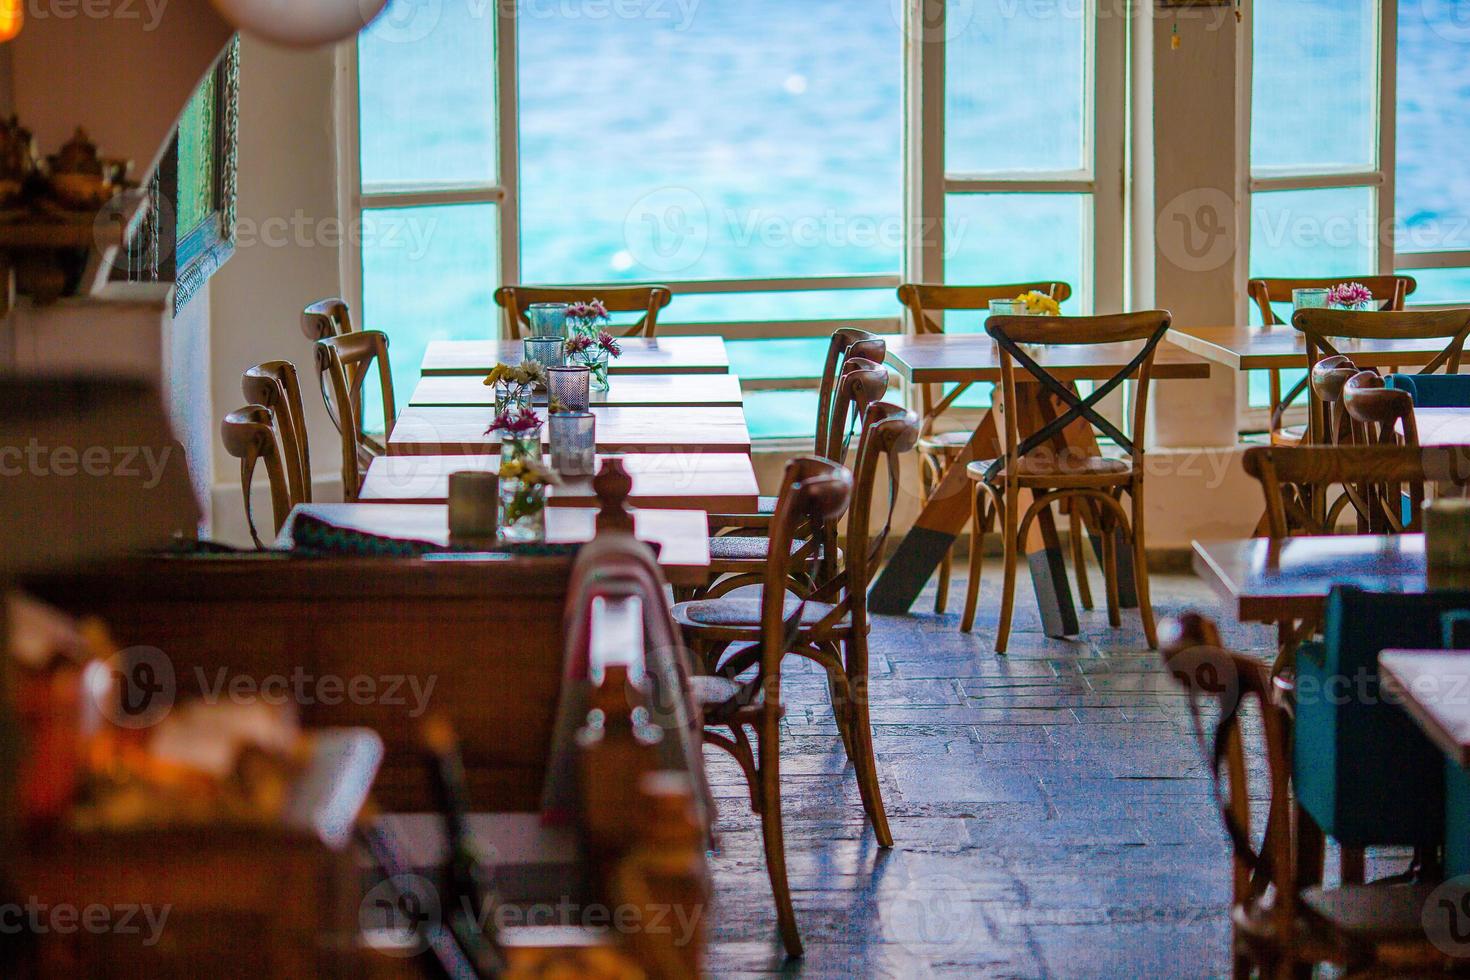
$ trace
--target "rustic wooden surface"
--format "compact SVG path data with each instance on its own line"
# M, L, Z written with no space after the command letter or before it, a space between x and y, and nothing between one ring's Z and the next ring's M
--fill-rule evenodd
M1209 361L1237 370L1307 367L1307 355L1304 335L1288 324L1268 328L1249 326L1182 327L1176 325L1169 331L1170 342ZM1444 337L1412 340L1363 340L1355 343L1344 341L1340 350L1360 367L1418 366L1433 360L1445 349Z
M624 407L671 406L721 406L738 407L743 405L743 395L739 378L733 375L627 374L613 377L609 391L591 393L591 404ZM409 401L409 406L491 406L494 402L494 388L483 384L483 378L471 375L423 376ZM538 392L535 402L539 407L546 405L546 393Z
M887 337L887 361L907 380L914 383L969 382L1000 382L1000 356L997 344L986 334L932 334L928 335ZM1109 378L1129 363L1141 347L1141 343L1077 346L1053 346L1036 349L1031 355L1059 380L1101 380ZM1187 352L1165 340L1158 349L1153 371L1154 379L1203 379L1209 377L1209 363L1199 356Z
M729 362L723 339L717 336L681 336L650 339L632 338L618 340L623 352L621 357L610 360L610 374L728 374ZM485 375L498 363L519 364L523 358L523 345L520 340L508 341L495 340L465 341L435 340L428 345L422 366L422 375Z
M1464 695L1470 688L1470 658L1462 651L1422 651L1392 650L1379 654L1380 675L1385 688L1401 698L1404 709L1445 753L1462 767L1470 768L1470 699Z
M750 454L751 439L742 408L631 408L595 407L597 451L604 454L641 453L734 452ZM388 441L389 456L480 455L499 451L500 435L485 432L492 412L476 407L423 407L406 409L399 416ZM549 438L549 426L542 427L543 446Z
M1414 411L1420 446L1461 445L1470 445L1470 408L1418 408Z
M759 493L751 458L743 453L651 453L623 456L624 464L634 480L630 504L644 508L691 509L722 513L747 513L755 511ZM491 454L439 456L397 456L377 458L370 467L360 496L363 502L433 504L447 501L449 475L461 471L497 471L500 463L498 452ZM564 478L562 484L551 488L549 502L554 506L593 506L596 502L590 478Z

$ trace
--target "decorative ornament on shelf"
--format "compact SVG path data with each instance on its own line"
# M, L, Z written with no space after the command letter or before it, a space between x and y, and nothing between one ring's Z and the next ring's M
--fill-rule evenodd
M246 32L279 45L294 47L316 47L353 37L374 21L387 5L387 0L212 0L213 5L228 22Z
M1025 315L1050 316L1061 316L1060 309L1058 302L1050 296L1037 291L1029 291L1020 295L1014 300L1016 311L1021 312Z

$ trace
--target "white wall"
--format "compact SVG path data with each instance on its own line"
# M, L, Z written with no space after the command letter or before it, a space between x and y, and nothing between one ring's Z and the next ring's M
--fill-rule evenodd
M295 53L244 38L242 46L238 229L241 237L235 255L212 280L210 301L213 403L216 421L243 404L239 378L248 367L270 359L291 360L301 373L312 455L319 493L337 487L338 437L323 408L312 363L312 347L299 328L300 311L307 303L339 293L338 249L328 243L339 224L333 110L335 63L332 49ZM238 484L238 463L227 455L215 437L215 539L248 545ZM262 472L257 474L256 514L268 523L270 511Z

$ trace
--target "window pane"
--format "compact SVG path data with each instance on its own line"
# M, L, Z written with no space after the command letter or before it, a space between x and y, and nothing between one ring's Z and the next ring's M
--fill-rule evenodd
M1343 169L1368 170L1376 167L1377 0L1257 0L1254 7L1254 40L1252 126L1252 171L1278 170L1316 172Z
M1086 74L1091 53L1085 52L1092 5L1079 3L950 3L950 16L964 21L946 24L946 172L973 173L1024 170L1091 170L1086 155Z
M821 376L829 343L827 338L791 338L753 341L730 341L726 344L731 366L730 371L743 379L773 379L816 378Z
M496 183L494 54L495 3L424 3L420 0L395 0L359 39L359 81L362 185L369 192L407 185L475 186Z
M889 0L726 0L714 4L637 4L637 16L572 16L578 5L543 4L520 21L521 149L528 166L522 172L522 269L526 281L645 281L898 272L901 250L901 31Z
M745 393L745 411L748 427L753 439L797 438L810 440L814 438L818 395L815 390L793 391L759 391Z
M1410 305L1421 304L1449 304L1470 306L1470 269L1424 269L1408 270L1405 274L1414 276L1419 286L1408 301Z
M416 384L427 344L434 339L473 339L497 335L500 313L492 302L497 276L497 213L494 205L457 205L424 208L365 211L363 236L364 326L389 334L395 391L403 402Z
M903 314L894 289L870 289L787 292L753 292L734 294L688 294L676 296L667 309L660 314L660 323L700 323L777 321L790 320L897 318Z
M1470 250L1470 172L1463 164L1470 145L1470 74L1465 67L1470 48L1470 4L1455 0L1427 0L1400 4L1399 35L1397 142L1397 250L1405 251Z
M1371 275L1376 268L1374 192L1369 188L1335 188L1323 190L1285 191L1253 194L1252 198L1250 275L1264 278Z
M1060 279L1073 287L1073 297L1063 308L1068 315L1087 314L1091 309L1091 198L1087 195L1061 194L956 194L946 198L946 282L974 285ZM979 332L983 318L977 316L972 324L958 314L946 319L946 329L958 332Z

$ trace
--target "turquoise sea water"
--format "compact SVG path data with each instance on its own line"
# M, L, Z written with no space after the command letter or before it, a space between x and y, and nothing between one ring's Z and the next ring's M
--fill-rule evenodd
M522 280L529 281L628 281L893 274L901 268L903 38L890 0L520 0L519 65ZM494 0L396 0L361 41L362 164L366 191L411 184L495 183ZM1066 13L1078 4L982 3L951 39L947 102L950 170L1069 169L1083 159L1083 19ZM1255 165L1371 165L1371 32L1362 28L1372 0L1257 0L1258 16L1271 27L1256 55L1258 93L1293 92L1293 99L1257 97ZM396 384L410 391L424 347L433 338L484 337L497 330L498 208L480 204L368 213L364 231L365 322L391 335ZM1398 199L1405 230L1435 248L1467 248L1470 174L1462 163L1470 144L1470 0L1404 0L1401 28ZM1086 294L1090 201L1084 196L951 196L946 229L946 275L953 282L1065 277ZM1257 196L1252 266L1278 274L1346 274L1368 266L1372 238L1295 235L1288 220L1360 215L1372 228L1371 195L1344 189ZM897 315L896 298L885 290L680 296L665 318L685 322ZM751 378L809 374L822 341L732 343L736 371ZM810 430L810 393L759 393L748 405L757 435L796 435ZM1470 298L1470 272L1424 275L1427 298Z

